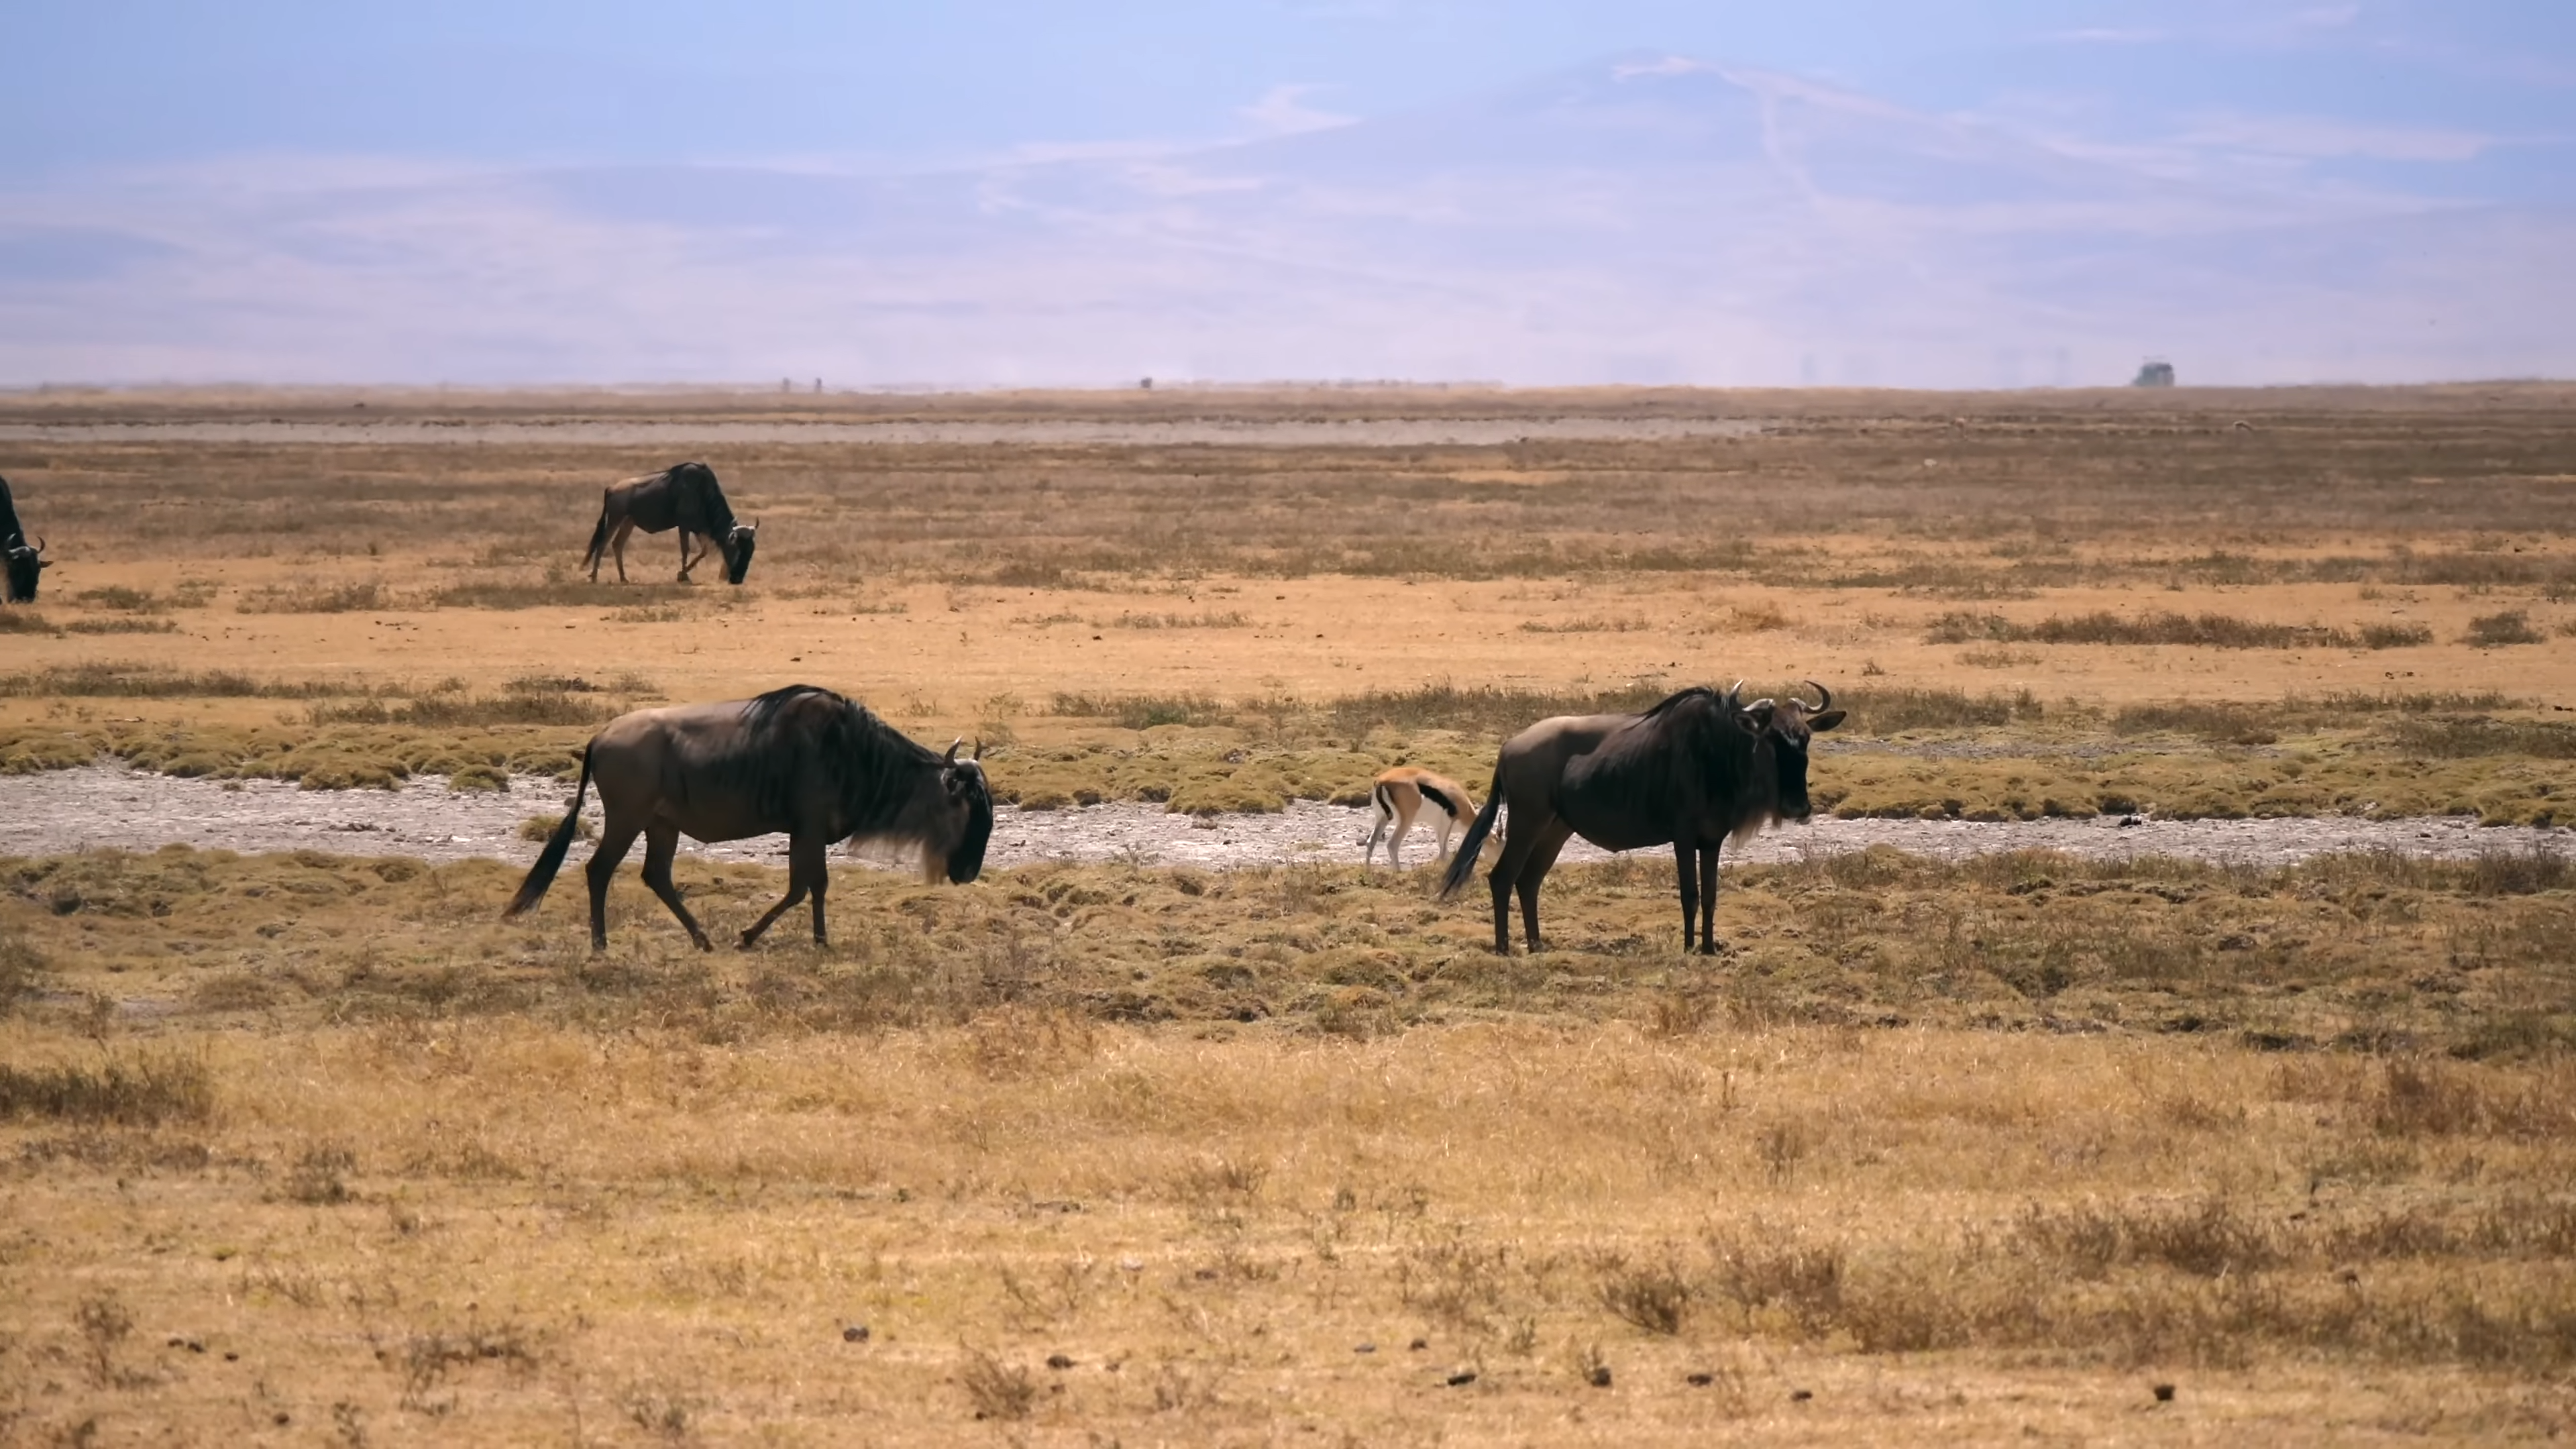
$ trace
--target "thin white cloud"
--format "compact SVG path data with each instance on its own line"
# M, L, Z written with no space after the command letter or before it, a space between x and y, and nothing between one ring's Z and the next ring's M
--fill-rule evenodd
M2072 44L2120 45L2153 44L2173 38L2172 33L2161 29L2141 28L2092 27L2050 33L2045 39Z
M2170 145L2193 149L2211 148L2270 156L2316 160L2350 158L2418 162L2462 162L2475 159L2500 143L2502 138L2461 129L2375 125L2317 116L2203 112L2186 117L2187 130L2172 138Z
M1718 73L1719 68L1703 61L1677 55L1664 57L1648 62L1621 63L1613 67L1613 78L1623 81L1638 77L1669 76L1698 73Z
M1350 124L1358 118L1309 106L1304 103L1305 96L1333 87L1315 84L1292 83L1275 85L1252 105L1238 109L1237 113L1266 135L1283 135L1332 128Z

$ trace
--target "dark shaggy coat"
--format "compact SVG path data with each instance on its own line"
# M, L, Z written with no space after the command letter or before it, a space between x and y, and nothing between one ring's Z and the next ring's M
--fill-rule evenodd
M638 529L652 535L678 528L681 556L680 581L687 582L691 571L706 556L704 547L691 559L691 538L710 540L723 559L727 581L738 585L745 580L756 545L756 528L738 522L712 469L700 462L686 462L660 472L620 482L604 491L602 509L584 559L594 582L604 554L614 553L620 582L626 582L623 557L627 539Z
M1489 800L1472 825L1443 881L1444 897L1462 889L1501 810L1510 810L1506 840L1490 880L1498 952L1509 952L1509 897L1518 891L1529 949L1539 950L1538 889L1568 838L1578 835L1603 849L1622 851L1668 844L1674 846L1686 946L1711 952L1719 851L1729 838L1749 835L1771 821L1805 819L1811 811L1806 778L1810 736L1843 722L1827 691L1813 713L1798 700L1741 702L1736 692L1697 687L1675 693L1642 714L1556 717L1536 723L1505 744L1498 760Z
M595 779L605 818L600 845L589 863L593 948L605 947L605 900L610 878L639 833L647 842L643 879L705 950L711 944L672 886L670 868L680 834L711 843L784 832L790 839L790 893L740 937L747 947L782 913L811 894L815 940L825 940L826 853L833 843L849 841L918 845L926 879L968 883L979 875L994 819L991 795L978 761L933 752L903 736L863 707L827 689L796 684L751 699L638 711L610 723L587 746L574 801L505 913L514 917L541 901L576 835L581 800Z

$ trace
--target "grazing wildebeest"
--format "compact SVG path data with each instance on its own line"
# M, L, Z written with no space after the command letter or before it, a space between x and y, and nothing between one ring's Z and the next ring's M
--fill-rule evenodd
M1811 733L1833 729L1845 719L1821 684L1812 710L1798 700L1741 702L1739 685L1722 694L1703 686L1679 691L1642 714L1555 717L1530 726L1503 746L1487 803L1470 828L1441 886L1444 900L1465 885L1496 817L1508 802L1510 816L1503 852L1490 876L1497 954L1509 954L1509 896L1518 889L1529 950L1542 950L1537 908L1540 885L1571 834L1615 852L1671 843L1675 851L1687 951L1695 944L1705 954L1714 954L1713 922L1720 848L1729 837L1745 838L1773 820L1805 820L1811 811L1806 777Z
M0 477L0 564L5 564L5 596L8 602L31 602L36 598L41 571L51 563L41 557L45 544L41 538L30 546L22 529L6 479Z
M1391 866L1398 865L1401 844L1426 805L1438 815L1438 848L1433 858L1435 862L1447 853L1452 829L1478 809L1470 791L1456 782L1419 767L1397 766L1380 773L1372 787L1373 829L1367 841L1364 864L1372 859L1377 842L1387 836L1391 822L1394 830L1388 845Z
M746 949L784 912L811 894L815 941L825 943L826 849L837 841L918 844L926 881L973 882L980 872L993 821L992 799L977 758L958 760L956 743L943 756L908 739L855 702L816 686L792 685L746 700L639 710L611 722L587 745L574 801L504 914L515 917L540 903L576 835L582 796L595 778L606 818L598 848L587 865L593 950L605 947L605 902L611 878L639 832L646 838L643 880L678 918L700 950L713 948L672 884L671 869L680 833L710 843L784 832L790 837L789 894L739 937Z
M690 545L692 535L710 540L722 556L728 583L743 583L754 554L756 524L738 524L712 469L700 462L689 462L613 485L605 489L602 509L584 560L595 583L604 554L614 553L620 583L627 581L622 559L627 541L634 529L656 534L678 528L681 554L679 582L690 582L690 572L710 551L702 546L692 560Z

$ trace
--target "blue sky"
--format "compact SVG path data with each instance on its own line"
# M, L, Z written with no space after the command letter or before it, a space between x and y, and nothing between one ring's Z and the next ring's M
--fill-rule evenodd
M2576 288L2552 259L2576 217L2576 5L2560 0L1801 0L919 0L905 4L13 2L0 13L0 385L50 379L673 380L823 372L852 381L1101 381L1140 369L1189 376L1501 374L1514 381L2085 381L2128 368L2140 349L2188 347L2191 375L2244 381L2576 372ZM2244 311L2279 298L2268 336Z

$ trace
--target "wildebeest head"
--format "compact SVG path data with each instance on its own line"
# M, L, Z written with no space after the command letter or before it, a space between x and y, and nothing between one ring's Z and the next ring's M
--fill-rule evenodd
M6 594L9 602L33 602L37 596L41 570L50 566L51 561L43 559L44 542L40 537L32 546L21 541L5 550Z
M962 885L973 882L980 874L994 821L993 801L980 762L981 741L965 761L956 757L963 738L951 744L942 762L941 775L944 803L942 830L926 846L925 871L934 875L942 868L939 855L945 841L944 874L949 882Z
M738 585L743 583L751 564L756 545L756 523L736 525L717 541L724 560L726 579L729 584Z
M1819 693L1819 702L1811 708L1794 696L1782 701L1764 699L1735 707L1735 722L1755 738L1756 767L1766 754L1772 765L1770 812L1775 819L1806 820L1813 812L1807 783L1809 747L1813 733L1832 730L1845 720L1846 711L1831 708L1831 693L1823 685L1808 681ZM1735 700L1735 691L1728 692L1730 704Z

